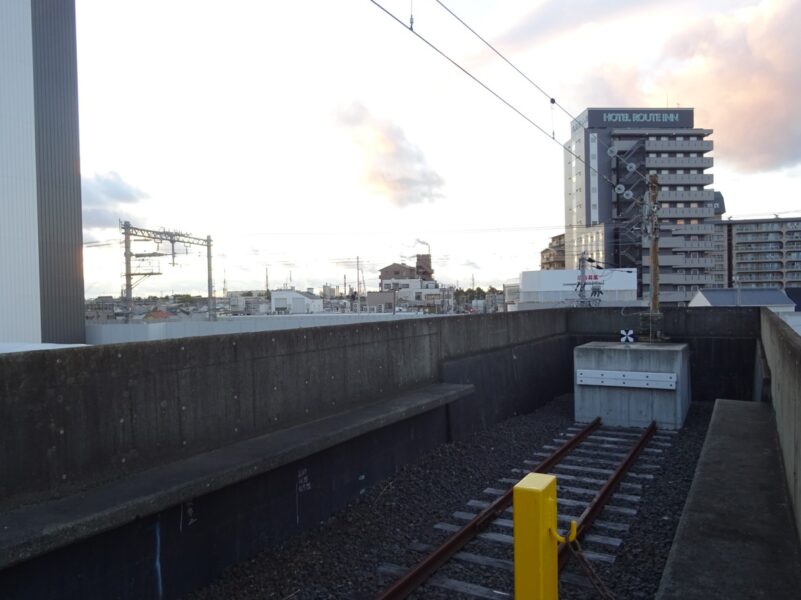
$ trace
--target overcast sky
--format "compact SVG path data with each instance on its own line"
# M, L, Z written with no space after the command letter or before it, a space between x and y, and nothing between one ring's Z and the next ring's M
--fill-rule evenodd
M367 0L76 0L85 241L113 243L85 248L86 296L120 292L123 262L116 222L124 218L141 227L175 229L214 239L215 289L262 289L268 267L271 288L290 282L301 288L355 281L355 257L363 261L368 287L377 285L378 268L431 248L435 276L442 282L498 286L522 270L539 268L539 252L563 227L562 142L569 136L569 117L506 65L433 0L381 0L381 4L407 24L413 3L414 29L553 135L544 135ZM696 126L714 128L715 187L725 195L729 216L754 216L800 209L801 120L796 113L801 85L801 0L547 0L541 1L443 0L444 4L480 33L573 115L590 106L695 107ZM173 266L162 260L159 276L145 280L135 294L205 292L205 254L193 247ZM142 242L135 251L153 249Z

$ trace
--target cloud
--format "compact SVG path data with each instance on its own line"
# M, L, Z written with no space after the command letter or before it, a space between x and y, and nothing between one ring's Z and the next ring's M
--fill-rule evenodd
M408 140L403 130L395 124L372 116L364 106L357 102L339 112L338 118L339 123L351 130L357 143L364 153L365 165L365 178L371 189L385 196L395 205L399 207L434 201L442 196L443 178L429 166L421 150Z
M480 266L475 262L471 260L467 260L461 265L475 270L480 270Z
M544 38L555 35L565 30L577 28L589 23L597 23L617 18L622 13L629 15L634 12L641 12L649 10L657 5L666 4L668 0L616 0L612 2L605 0L572 0L568 2L561 0L549 0L542 3L501 36L498 42L505 46L524 46L542 42Z
M801 37L797 33L801 18L801 1L779 2L766 0L748 10L702 18L670 39L663 47L656 63L644 72L633 67L599 65L584 77L574 97L592 99L588 104L595 106L664 106L666 90L672 103L695 108L695 126L714 129L715 155L717 160L725 162L744 172L770 171L801 164L801 123L796 114L797 99L801 93Z
M667 70L659 84L662 89L667 89L686 106L696 106L696 125L715 128L716 156L745 171L762 171L794 166L801 162L801 124L796 109L801 91L801 37L797 34L801 22L801 2L763 2L745 19L707 19L673 39L665 48L665 62L679 61L679 68Z
M124 181L118 173L111 171L104 174L96 174L92 177L81 177L83 217L83 225L85 229L100 228L117 228L119 220L130 219L130 213L123 207L132 205L139 201L148 197L146 193Z

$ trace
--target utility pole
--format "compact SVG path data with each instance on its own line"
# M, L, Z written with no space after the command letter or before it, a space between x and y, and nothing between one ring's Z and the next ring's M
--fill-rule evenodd
M649 176L649 201L647 204L647 217L644 222L647 231L650 236L650 257L651 289L650 310L653 316L660 314L659 301L659 224L657 200L659 186L657 176L653 174Z
M216 320L216 311L215 300L213 290L212 263L212 239L210 235L206 237L207 257L207 278L208 300L208 319L211 321Z
M361 292L360 294L361 289L360 268L360 260L358 255L356 258L356 277L357 287L356 291L357 297L357 312L360 313L361 311Z
M586 251L582 251L579 261L580 272L578 285L579 305L584 306L586 302L586 268L587 262Z
M131 253L130 222L126 221L122 224L124 239L124 249L125 271L125 304L127 309L125 319L126 324L130 321L132 310L132 283L131 260Z
M269 295L269 277L268 266L266 266L265 269L265 290L266 292L265 297Z

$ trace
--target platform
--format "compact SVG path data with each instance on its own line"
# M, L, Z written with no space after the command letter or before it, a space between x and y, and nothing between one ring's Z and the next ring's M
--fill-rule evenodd
M801 590L801 551L792 513L778 442L774 413L768 404L728 400L717 400L690 492L673 543L656 600L798 598Z
M247 440L108 483L78 494L0 513L0 569L55 550L153 514L311 456L369 433L451 404L474 393L474 385L432 384L394 397L314 421ZM0 594L3 598L3 578L0 576ZM340 481L339 488L347 487Z

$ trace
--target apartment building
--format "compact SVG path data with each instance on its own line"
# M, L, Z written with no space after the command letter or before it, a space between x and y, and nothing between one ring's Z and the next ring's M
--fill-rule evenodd
M541 252L541 270L558 270L565 269L565 234L561 234L552 237L547 248Z
M777 218L722 221L718 226L718 236L725 241L726 265L727 263L726 278L728 287L759 288L801 288L801 217L796 218Z

